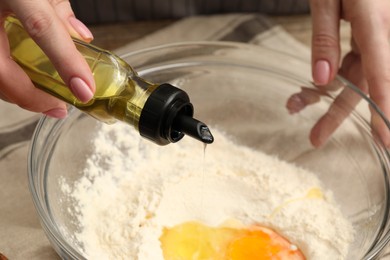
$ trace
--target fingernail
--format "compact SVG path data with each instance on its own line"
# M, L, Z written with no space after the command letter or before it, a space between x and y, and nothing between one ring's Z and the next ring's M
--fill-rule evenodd
M94 37L93 36L91 32L81 21L76 18L72 16L69 18L69 22L76 31L84 40L89 41L93 40Z
M45 112L42 113L50 117L57 118L61 119L66 117L67 115L67 110L65 109L60 108L56 108L49 110Z
M88 102L93 96L94 95L90 88L82 79L77 77L73 77L70 81L70 88L72 92L80 101L84 102Z
M325 85L328 83L330 76L330 63L325 60L318 60L315 64L313 74L313 79L315 84L318 85Z
M290 114L294 114L299 112L305 107L305 103L304 102L299 94L300 93L295 93L297 94L294 94L288 99L287 104L286 106Z

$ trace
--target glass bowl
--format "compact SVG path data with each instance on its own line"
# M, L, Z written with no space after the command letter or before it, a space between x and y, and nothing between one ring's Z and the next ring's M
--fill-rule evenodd
M168 82L183 89L188 93L195 108L195 116L208 124L211 129L216 128L221 129L237 143L279 158L311 171L320 179L326 189L331 191L342 212L352 224L356 232L355 237L349 248L348 259L373 259L383 252L390 237L388 220L389 208L388 196L389 188L389 154L370 126L367 106L375 113L381 114L374 104L354 86L339 76L333 83L343 87L332 92L320 91L310 83L310 64L300 58L273 51L263 47L233 43L193 42L168 45L130 53L123 57L142 77L153 82ZM68 118L61 120L43 117L36 128L30 148L28 166L30 190L43 228L52 245L63 259L85 259L80 242L75 240L73 234L81 229L73 214L76 202L68 198L62 186L65 180L70 186L82 177L87 158L95 152L90 140L95 137L94 132L103 124L70 107ZM361 95L362 101L356 109L345 104L338 106L339 111L353 110L322 148L314 148L309 141L309 134L312 127L327 110L343 88L351 89L352 95ZM286 102L295 93L300 92L303 88L313 92L319 100L298 113L290 114L286 108ZM173 164L181 158L171 158ZM384 124L389 125L384 118ZM134 131L129 125L129 131Z

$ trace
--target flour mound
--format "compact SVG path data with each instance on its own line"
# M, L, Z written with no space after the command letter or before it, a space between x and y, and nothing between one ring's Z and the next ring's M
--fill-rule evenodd
M135 131L131 131L128 126L119 123L112 126L104 126L98 131L94 142L95 152L87 161L83 177L69 189L68 185L62 190L78 203L75 213L81 230L75 237L82 246L82 250L89 259L129 259L154 260L163 259L159 238L164 227L170 227L188 221L196 220L211 226L217 226L229 219L235 219L246 225L257 224L271 228L288 239L301 250L308 259L344 259L353 240L353 229L351 224L342 214L329 191L325 191L319 179L311 172L263 153L235 144L220 132L214 130L215 143L208 145L204 155L204 146L197 141L187 137L177 143L162 147L141 139ZM324 195L320 198L307 197L308 192L313 189L320 190Z

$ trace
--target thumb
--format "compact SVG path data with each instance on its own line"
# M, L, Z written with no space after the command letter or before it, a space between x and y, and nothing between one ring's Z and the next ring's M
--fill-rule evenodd
M338 70L340 58L339 30L340 16L340 2L333 0L311 0L310 2L313 31L312 36L312 74L315 85L327 85L336 75Z

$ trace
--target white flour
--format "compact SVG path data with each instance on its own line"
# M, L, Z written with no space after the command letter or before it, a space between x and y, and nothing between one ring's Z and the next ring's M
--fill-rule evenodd
M215 142L207 147L205 159L203 156L203 145L187 136L179 143L161 147L141 139L123 123L112 126L102 126L94 141L96 153L88 160L83 178L72 187L64 184L63 191L76 200L78 205L75 213L82 229L74 238L83 244L85 253L89 259L147 259L154 260L163 259L159 239L164 226L172 226L191 220L197 220L212 226L216 226L229 219L234 218L249 226L256 223L272 228L298 246L308 259L344 259L348 251L349 244L353 241L353 231L351 223L343 216L333 200L331 193L323 190L319 181L312 173L262 153L234 144L221 134L214 130ZM310 198L305 195L313 188L322 190L324 198Z

